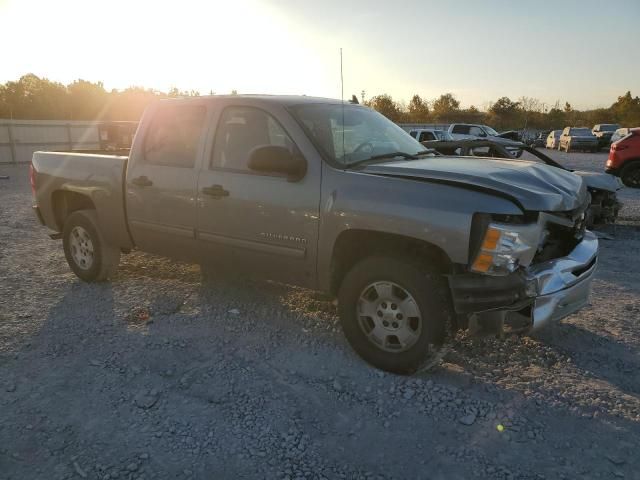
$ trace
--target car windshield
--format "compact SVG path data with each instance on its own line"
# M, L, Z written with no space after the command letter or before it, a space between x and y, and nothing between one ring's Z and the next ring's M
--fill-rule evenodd
M439 141L449 141L453 139L449 133L449 132L441 130L435 130L434 133Z
M605 124L600 126L600 131L603 131L612 132L619 128L619 126L614 124Z
M425 147L401 128L376 111L362 106L334 104L305 104L292 107L291 111L324 154L333 163L345 166L365 161L374 157L379 158L389 155L403 160L411 156L425 151Z
M572 128L570 131L570 135L577 136L591 136L592 134L591 130L587 128Z
M487 134L487 135L492 136L499 136L499 133L492 128L488 126L483 126L483 128Z

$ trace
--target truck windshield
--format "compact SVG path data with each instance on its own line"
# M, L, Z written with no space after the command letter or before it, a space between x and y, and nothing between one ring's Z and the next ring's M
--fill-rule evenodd
M392 161L395 153L400 152L405 156L397 155L399 161L425 151L424 146L398 126L376 111L362 106L334 104L306 104L295 106L290 109L314 142L331 163L344 167L370 160L386 158Z
M483 126L484 129L488 136L499 136L499 133L492 128L488 126Z

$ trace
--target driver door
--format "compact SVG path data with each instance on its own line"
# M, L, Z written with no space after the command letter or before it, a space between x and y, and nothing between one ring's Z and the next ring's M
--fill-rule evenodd
M316 256L319 216L320 178L319 163L307 161L307 174L301 179L292 182L287 176L253 171L248 166L249 157L255 148L269 145L285 147L298 153L297 141L305 140L294 135L303 135L293 120L286 115L280 116L257 107L239 102L227 105L220 114L211 151L199 177L197 235L199 245L213 261L222 260L226 265L230 259L234 269L280 281L313 287L316 277Z

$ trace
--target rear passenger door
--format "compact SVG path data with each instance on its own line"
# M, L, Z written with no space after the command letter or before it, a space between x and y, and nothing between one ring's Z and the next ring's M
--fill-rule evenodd
M197 171L202 154L205 134L206 105L192 102L172 102L161 103L147 115L142 123L146 128L138 134L143 136L136 139L126 179L127 211L130 229L136 245L143 250L182 259L192 259L195 245Z
M254 148L266 145L283 146L296 155L302 155L298 143L308 141L295 121L283 110L267 111L251 104L224 104L219 114L207 165L203 166L198 183L198 218L197 233L200 246L211 259L232 260L235 269L251 272L268 278L300 285L313 286L316 278L316 255L319 215L320 183L320 163L307 158L307 174L300 181L290 181L284 176L253 171L248 168L249 155Z

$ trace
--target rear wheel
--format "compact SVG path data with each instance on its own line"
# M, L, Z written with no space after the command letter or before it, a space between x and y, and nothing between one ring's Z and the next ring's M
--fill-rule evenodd
M414 372L436 357L445 337L447 325L454 315L446 280L440 275L429 273L416 266L413 260L388 257L370 257L361 261L346 274L339 292L339 314L346 338L357 353L366 361L376 367L390 372L405 374Z
M632 188L640 188L640 161L635 161L637 162L630 163L624 166L620 174L620 177L625 186Z
M120 252L118 248L106 244L97 226L96 216L94 210L82 210L71 213L65 222L63 230L63 247L68 264L74 273L81 279L87 282L103 281L111 277L115 272L119 263Z

